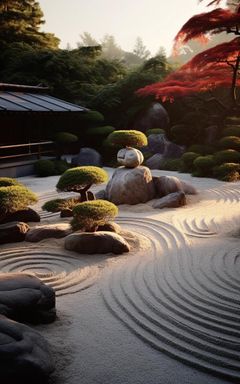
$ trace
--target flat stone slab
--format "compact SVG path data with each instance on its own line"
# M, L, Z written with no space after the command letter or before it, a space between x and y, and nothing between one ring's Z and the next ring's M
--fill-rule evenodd
M155 202L154 201L153 208L163 209L161 208L177 208L186 205L186 197L184 192L180 191L180 192L171 193L159 199Z
M0 244L11 243L24 241L26 236L26 234L29 230L30 228L27 223L21 222L11 222L4 224L0 224Z
M130 251L130 246L123 237L116 233L109 232L105 231L100 232L88 233L81 233L77 232L70 235L66 237L65 242L65 248L68 250L77 252L83 254L104 254L108 253L121 254Z
M54 321L56 317L55 302L55 293L53 289L42 282L37 278L30 275L19 273L5 273L0 275L0 314L15 320L32 323L48 323Z
M0 365L1 369L0 374L2 383L11 384L20 383L44 383L50 374L54 369L53 363L46 340L37 332L28 326L15 322L1 315L0 316Z
M25 240L31 242L38 242L44 239L51 238L60 238L64 237L68 235L73 231L68 223L61 223L59 224L51 224L40 226L30 229L26 235L26 236Z

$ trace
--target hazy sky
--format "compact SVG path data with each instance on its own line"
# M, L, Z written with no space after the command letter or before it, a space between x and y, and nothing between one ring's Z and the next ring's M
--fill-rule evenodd
M134 47L135 41L138 36L142 38L144 43L154 55L160 46L164 46L169 54L173 39L180 27L193 15L208 10L202 3L199 5L198 0L83 0L38 0L44 13L46 22L43 29L46 31L55 33L61 40L61 47L65 48L68 42L73 49L80 38L80 34L86 31L99 40L106 34L110 34L114 35L118 44L125 50L131 51Z

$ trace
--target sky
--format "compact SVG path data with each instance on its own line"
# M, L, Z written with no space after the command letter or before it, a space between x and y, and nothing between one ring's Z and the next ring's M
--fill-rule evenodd
M167 54L170 54L174 37L182 25L193 15L210 9L205 7L207 0L199 4L198 0L83 0L39 0L40 5L44 13L46 23L42 29L47 32L51 32L61 39L61 48L66 48L68 42L72 48L76 48L76 42L80 40L80 35L84 32L89 32L93 37L99 41L106 34L114 35L117 43L126 51L132 51L138 36L142 38L143 42L151 52L153 56L161 46L165 47Z

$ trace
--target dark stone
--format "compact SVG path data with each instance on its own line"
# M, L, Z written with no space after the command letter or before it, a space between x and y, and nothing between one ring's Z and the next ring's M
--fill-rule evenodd
M98 231L106 231L113 232L119 234L121 231L121 226L114 222L109 222L105 224L98 227Z
M26 234L30 228L27 223L19 222L12 222L4 224L0 224L0 244L11 243L24 241L25 239Z
M152 134L148 136L148 144L144 149L145 152L149 152L155 154L157 153L162 155L164 159L171 158L177 158L181 157L184 152L185 148L186 147L180 146L170 141L166 138L165 134Z
M177 208L186 205L186 197L184 192L183 191L179 192L171 193L161 198L154 202L153 207L154 208L162 209L163 208Z
M68 235L72 232L69 224L65 223L61 223L63 224L52 224L44 225L30 229L27 234L25 240L31 242L38 242L44 239L51 238L60 238L64 237Z
M136 118L132 126L131 125L131 129L136 129L144 132L149 129L153 128L157 128L166 129L169 123L169 119L167 111L165 109L160 103L154 102L151 106Z
M24 223L33 222L40 222L40 216L37 212L32 209L28 208L28 209L16 211L16 212L8 214L9 215L5 216L3 220L1 220L1 224L15 221L26 222Z
M129 244L118 234L110 232L105 232L97 232L91 233L87 232L83 233L76 232L66 237L65 242L65 248L68 250L77 252L81 254L104 254L108 253L121 254L127 252L129 252L130 248Z
M96 199L100 199L105 200L106 199L106 195L105 190L102 190L98 191L95 195Z
M67 217L72 217L73 215L73 211L71 209L67 208L65 209L63 209L60 214L60 217L64 218Z
M162 155L158 153L155 154L146 160L145 164L147 164L145 165L151 169L160 169L163 162L163 155Z
M45 340L38 332L25 325L17 323L2 316L0 316L0 352L1 382L5 384L19 384L24 383L28 384L36 383L41 384L46 382L50 374L54 369L54 367L47 342Z
M48 323L54 321L56 317L55 302L55 293L53 289L42 282L37 278L31 275L16 273L0 274L0 314L15 320L20 321L34 323Z
M155 188L156 194L158 197L162 197L175 192L181 192L181 191L187 194L197 194L197 192L195 188L191 185L181 181L181 180L174 176L161 176L157 177L153 177L153 181Z
M219 134L219 127L217 125L213 125L208 127L205 129L205 144L210 145L215 145Z
M101 156L95 149L84 147L86 148L81 148L79 153L78 155L73 157L72 160L72 165L75 166L90 166L88 165L97 166L101 166L102 162L101 160Z

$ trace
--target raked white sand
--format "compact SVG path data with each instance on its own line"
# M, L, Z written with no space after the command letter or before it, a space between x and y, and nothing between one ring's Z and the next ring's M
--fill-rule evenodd
M133 247L130 254L114 257L110 255L83 256L64 251L62 239L48 239L36 244L20 243L1 247L0 267L1 271L34 271L45 281L56 288L58 318L55 323L36 327L49 341L56 363L56 370L51 379L51 383L66 384L213 384L240 382L240 301L240 183L226 183L211 179L193 178L189 175L172 172L153 171L154 175L174 175L194 185L199 191L198 196L189 196L187 206L182 208L157 210L152 209L151 202L134 206L121 205L118 220ZM39 178L25 177L20 180L38 193L40 198L37 208L45 201L56 196L55 187L58 177ZM42 214L42 222L54 222L59 220L58 215ZM102 186L93 189L100 190Z

